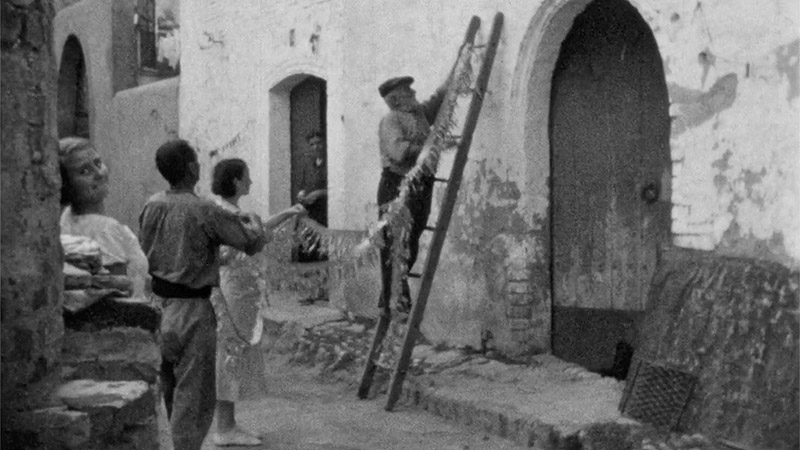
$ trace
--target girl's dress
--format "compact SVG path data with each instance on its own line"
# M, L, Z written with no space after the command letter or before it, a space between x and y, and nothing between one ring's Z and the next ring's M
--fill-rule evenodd
M234 402L239 400L241 389L242 374L250 367L257 371L261 356L257 345L261 339L263 328L262 310L268 306L266 282L263 272L264 265L260 254L249 256L243 252L223 245L220 249L220 286L212 291L211 300L217 316L217 400ZM220 206L232 212L241 213L239 208L223 200L217 200ZM260 229L252 228L251 233L262 233Z
M74 214L70 206L63 211L60 220L61 234L84 236L96 241L100 247L103 267L122 263L127 266L127 274L133 284L133 297L144 297L146 281L149 277L147 259L142 250L137 237L128 227L111 217L99 214Z

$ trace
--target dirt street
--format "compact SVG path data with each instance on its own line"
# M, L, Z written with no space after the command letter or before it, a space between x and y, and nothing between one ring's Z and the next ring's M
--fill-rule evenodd
M249 449L289 450L379 450L386 449L409 450L518 450L522 448L502 439L465 428L424 412L411 410L400 405L391 413L384 411L385 395L372 400L358 400L355 394L356 388L342 381L316 379L317 370L285 364L284 359L272 359L264 363L265 371L260 376L261 384L254 379L245 384L245 391L248 399L237 404L237 419L239 424L261 435L265 445ZM167 432L161 431L161 450L173 450ZM211 442L210 432L202 450L214 450L218 448ZM234 449L244 449L248 447L226 447ZM257 374L252 372L251 377L257 378ZM163 417L160 425L165 425Z

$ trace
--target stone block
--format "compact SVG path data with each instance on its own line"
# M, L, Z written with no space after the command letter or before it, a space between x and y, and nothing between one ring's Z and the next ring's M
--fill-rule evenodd
M64 280L64 289L68 290L85 289L91 287L92 283L92 277L91 273L65 262L63 266Z
M89 414L91 419L92 441L101 442L115 436L119 436L127 426L138 425L146 423L148 419L156 417L156 402L154 390L145 381L100 381L85 379L68 382L57 389L55 397L71 409Z
M106 441L107 448L112 448L115 450L159 450L159 433L157 419L153 418L148 420L144 423L125 427L120 435L114 437Z
M532 315L532 307L528 305L510 305L507 312L507 318L522 319L528 320Z
M106 289L86 288L88 289L69 290L65 290L63 296L64 297L63 306L66 311L70 313L77 313L93 305L99 301L111 295L119 295L121 292L114 289Z
M641 427L635 423L627 423L607 422L605 423L595 423L583 429L579 432L577 437L581 444L581 449L592 450L632 450L640 448L642 439L637 433Z
M509 318L508 321L510 330L528 330L530 327L530 320L526 319L514 318Z
M40 448L77 449L86 448L91 438L91 425L89 413L70 410L65 406L58 406L22 412L13 416L7 421L8 427L3 430L3 443L11 448L24 448L33 447Z
M152 383L156 382L160 363L160 351L155 335L143 329L131 327L119 327L92 332L84 332L69 330L65 333L62 357L62 364L69 369L66 374L68 379L90 378L108 381L133 380L142 380Z
M91 277L91 283L92 287L100 289L113 289L130 294L132 291L132 282L130 278L124 275L102 274L96 274Z
M142 298L114 297L103 299L80 311L74 312L64 311L64 321L66 328L79 331L93 331L116 327L138 327L154 333L158 330L161 316L160 309L148 299Z
M520 293L510 292L506 294L508 299L508 304L514 306L522 306L531 305L532 301L531 295L527 293Z
M526 294L531 292L531 282L527 280L522 280L520 281L509 281L507 287L507 292L517 294Z

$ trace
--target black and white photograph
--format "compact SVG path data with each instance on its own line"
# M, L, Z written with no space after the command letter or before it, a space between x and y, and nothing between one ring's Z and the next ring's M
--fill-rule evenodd
M0 448L17 450L800 450L800 1L782 0L0 0L1 183L0 188Z

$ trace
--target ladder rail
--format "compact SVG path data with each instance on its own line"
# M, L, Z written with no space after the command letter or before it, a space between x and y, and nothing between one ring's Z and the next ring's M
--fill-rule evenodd
M479 116L497 48L504 18L502 13L498 12L495 16L484 56L478 76L463 128L462 139L459 145L451 170L451 175L446 190L426 259L419 292L412 308L401 352L391 380L385 409L390 412L399 398L422 320L445 239L447 230L454 210L462 177L473 135Z
M389 307L389 299L385 299L385 304L383 309L380 314L379 320L376 326L372 344L366 359L357 394L359 399L367 399L377 367L377 361L382 350L382 344L390 324L391 316L391 311ZM477 16L472 16L467 28L463 42L459 48L459 57L464 46L473 44L480 25L480 18ZM452 76L461 58L457 58L450 73L450 78L452 83Z

